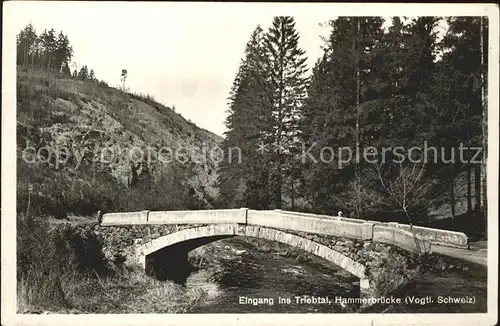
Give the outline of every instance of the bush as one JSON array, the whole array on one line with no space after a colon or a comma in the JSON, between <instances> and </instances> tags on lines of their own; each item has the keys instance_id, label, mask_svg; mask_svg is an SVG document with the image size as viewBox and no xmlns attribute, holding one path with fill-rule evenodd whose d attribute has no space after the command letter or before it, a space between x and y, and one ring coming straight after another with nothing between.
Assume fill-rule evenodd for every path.
<instances>
[{"instance_id":1,"label":"bush","mask_svg":"<svg viewBox=\"0 0 500 326\"><path fill-rule=\"evenodd\" d=\"M151 176L140 180L134 188L128 188L120 183L105 171L92 171L92 167L81 165L78 171L72 174L64 169L56 170L46 164L32 164L26 163L18 156L17 165L17 213L33 216L52 216L60 219L65 218L70 214L84 216L94 216L99 210L103 212L151 210L180 210L205 208L205 203L192 194L188 185L183 182L189 179L189 174L180 167L163 172L156 181ZM33 190L30 195L28 188L32 184Z\"/></svg>"},{"instance_id":2,"label":"bush","mask_svg":"<svg viewBox=\"0 0 500 326\"><path fill-rule=\"evenodd\" d=\"M136 297L133 301L125 303L123 309L131 313L181 313L188 312L191 307L195 305L206 296L205 292L199 288L187 289L175 283L155 280L143 274L134 274L129 276L127 283L141 288Z\"/></svg>"},{"instance_id":3,"label":"bush","mask_svg":"<svg viewBox=\"0 0 500 326\"><path fill-rule=\"evenodd\" d=\"M59 123L69 122L69 116L55 114L53 107L55 99L61 99L75 103L77 103L80 97L75 93L67 90L58 85L54 74L42 73L38 73L35 71L30 71L27 73L18 74L17 83L17 109L18 119L21 123L28 124L34 127L44 127Z\"/></svg>"},{"instance_id":4,"label":"bush","mask_svg":"<svg viewBox=\"0 0 500 326\"><path fill-rule=\"evenodd\" d=\"M161 282L145 275L143 271L135 271L120 266L115 262L111 263L104 258L101 241L93 231L94 224L72 225L65 223L52 225L41 219L30 219L23 217L18 220L17 255L17 287L18 313L37 312L44 310L61 313L76 312L104 313L145 312L167 313L186 312L204 296L204 292L198 289L186 289L172 282Z\"/></svg>"},{"instance_id":5,"label":"bush","mask_svg":"<svg viewBox=\"0 0 500 326\"><path fill-rule=\"evenodd\" d=\"M155 100L154 96L149 94L145 94L133 92L134 93L130 93L131 97L146 103L155 108L159 106L159 103Z\"/></svg>"},{"instance_id":6,"label":"bush","mask_svg":"<svg viewBox=\"0 0 500 326\"><path fill-rule=\"evenodd\" d=\"M19 217L17 228L17 268L18 290L18 309L23 310L29 307L37 309L70 308L74 306L75 295L82 292L81 285L86 284L85 292L91 295L92 291L91 283L96 287L98 277L112 275L112 270L104 258L100 241L90 228L75 228L68 225L57 226L51 230L49 223L39 219Z\"/></svg>"},{"instance_id":7,"label":"bush","mask_svg":"<svg viewBox=\"0 0 500 326\"><path fill-rule=\"evenodd\" d=\"M103 80L100 80L98 83L99 86L109 88L109 87L108 83Z\"/></svg>"},{"instance_id":8,"label":"bush","mask_svg":"<svg viewBox=\"0 0 500 326\"><path fill-rule=\"evenodd\" d=\"M17 214L24 214L28 212L30 216L52 216L58 218L64 218L71 213L76 215L91 216L99 210L110 211L117 209L116 202L120 192L127 190L111 176L104 172L94 172L94 181L88 176L90 167L82 166L76 175L71 175L65 170L58 170L46 164L34 163L26 163L18 155L17 166ZM33 190L30 195L28 188L32 184Z\"/></svg>"}]
</instances>

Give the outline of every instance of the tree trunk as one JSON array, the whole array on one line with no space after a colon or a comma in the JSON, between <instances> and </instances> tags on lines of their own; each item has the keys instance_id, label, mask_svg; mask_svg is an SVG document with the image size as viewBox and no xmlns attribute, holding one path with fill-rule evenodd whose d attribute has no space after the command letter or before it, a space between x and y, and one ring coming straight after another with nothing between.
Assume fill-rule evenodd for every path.
<instances>
[{"instance_id":1,"label":"tree trunk","mask_svg":"<svg viewBox=\"0 0 500 326\"><path fill-rule=\"evenodd\" d=\"M467 172L467 211L469 214L472 210L472 198L471 179L472 175L471 174L471 169L470 165L468 165L466 166Z\"/></svg>"},{"instance_id":2,"label":"tree trunk","mask_svg":"<svg viewBox=\"0 0 500 326\"><path fill-rule=\"evenodd\" d=\"M486 178L487 158L487 148L488 126L487 114L488 114L485 90L485 85L484 70L485 66L484 57L484 35L483 18L481 15L480 20L480 40L481 62L481 66L480 70L481 74L481 99L483 112L482 131L482 142L483 152L481 168L481 174L482 196L482 206L484 217L486 220L487 212L487 182Z\"/></svg>"},{"instance_id":3,"label":"tree trunk","mask_svg":"<svg viewBox=\"0 0 500 326\"><path fill-rule=\"evenodd\" d=\"M130 166L131 174L129 177L128 184L129 188L133 188L137 183L138 174L137 173L137 167L135 163L134 162L130 162Z\"/></svg>"},{"instance_id":4,"label":"tree trunk","mask_svg":"<svg viewBox=\"0 0 500 326\"><path fill-rule=\"evenodd\" d=\"M481 206L481 166L479 165L475 165L474 168L474 178L475 198L475 205L474 210L479 213Z\"/></svg>"},{"instance_id":5,"label":"tree trunk","mask_svg":"<svg viewBox=\"0 0 500 326\"><path fill-rule=\"evenodd\" d=\"M353 54L356 52L356 62L355 74L356 82L356 117L355 126L356 158L354 163L355 165L354 175L357 183L356 188L357 186L356 210L357 218L362 219L361 204L359 201L360 182L359 173L359 147L359 118L360 112L359 108L360 104L360 71L359 67L360 63L360 53L357 53L358 45L357 47L358 35L360 28L360 21L359 17L356 17L357 24L353 39Z\"/></svg>"},{"instance_id":6,"label":"tree trunk","mask_svg":"<svg viewBox=\"0 0 500 326\"><path fill-rule=\"evenodd\" d=\"M356 142L356 150L355 173L355 177L358 178L359 176L358 156L359 150L359 118L360 112L359 114L360 98L360 73L359 68L360 58L358 53L356 65L356 124L355 128L356 136L355 134ZM353 41L354 52L357 48L357 44L356 44L359 31L360 25L359 17L356 17L357 22L356 37Z\"/></svg>"},{"instance_id":7,"label":"tree trunk","mask_svg":"<svg viewBox=\"0 0 500 326\"><path fill-rule=\"evenodd\" d=\"M452 218L455 219L456 215L455 204L455 171L456 167L454 166L453 170L453 174L451 180L450 202Z\"/></svg>"},{"instance_id":8,"label":"tree trunk","mask_svg":"<svg viewBox=\"0 0 500 326\"><path fill-rule=\"evenodd\" d=\"M276 184L275 195L275 208L277 209L281 209L282 195L281 191L282 185L282 179L281 172L282 174L281 167L281 162L278 162L276 179L277 178Z\"/></svg>"},{"instance_id":9,"label":"tree trunk","mask_svg":"<svg viewBox=\"0 0 500 326\"><path fill-rule=\"evenodd\" d=\"M28 59L28 45L29 44L25 43L24 56L23 62L23 66L27 67L29 62Z\"/></svg>"},{"instance_id":10,"label":"tree trunk","mask_svg":"<svg viewBox=\"0 0 500 326\"><path fill-rule=\"evenodd\" d=\"M281 209L282 199L282 178L283 156L281 152L282 138L284 114L283 110L284 84L284 61L285 53L283 47L284 42L285 44L285 34L283 29L281 35L280 54L279 77L280 78L279 83L278 110L278 121L277 139L278 153L277 180L275 198L276 204L275 202L276 209Z\"/></svg>"}]
</instances>

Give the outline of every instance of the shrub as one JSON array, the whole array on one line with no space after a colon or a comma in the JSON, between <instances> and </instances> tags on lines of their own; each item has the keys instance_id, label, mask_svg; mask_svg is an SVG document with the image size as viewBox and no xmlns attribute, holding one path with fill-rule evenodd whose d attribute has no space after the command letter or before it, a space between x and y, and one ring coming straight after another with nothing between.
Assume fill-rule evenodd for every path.
<instances>
[{"instance_id":1,"label":"shrub","mask_svg":"<svg viewBox=\"0 0 500 326\"><path fill-rule=\"evenodd\" d=\"M136 99L144 102L155 108L159 105L156 101L153 95L133 92L134 93L130 93L131 96Z\"/></svg>"},{"instance_id":2,"label":"shrub","mask_svg":"<svg viewBox=\"0 0 500 326\"><path fill-rule=\"evenodd\" d=\"M52 216L58 218L64 218L70 213L87 216L93 215L99 210L113 211L117 208L115 204L120 192L127 189L119 183L113 177L104 172L94 172L94 180L88 176L90 167L82 165L76 175L70 175L65 169L57 170L45 164L27 163L18 155L17 166L17 214L29 212L29 216ZM30 184L34 188L30 195L28 190Z\"/></svg>"},{"instance_id":3,"label":"shrub","mask_svg":"<svg viewBox=\"0 0 500 326\"><path fill-rule=\"evenodd\" d=\"M108 83L103 80L100 80L98 83L99 86L109 88L109 87Z\"/></svg>"},{"instance_id":4,"label":"shrub","mask_svg":"<svg viewBox=\"0 0 500 326\"><path fill-rule=\"evenodd\" d=\"M89 312L93 313L128 312L166 312L170 313L185 312L198 303L205 293L198 289L186 289L172 282L162 282L145 275L143 271L137 271L113 264L104 258L101 240L93 231L95 224L72 225L65 223L51 224L44 220L22 217L18 219L17 249L17 273L18 311L22 313L46 310L53 312Z\"/></svg>"},{"instance_id":5,"label":"shrub","mask_svg":"<svg viewBox=\"0 0 500 326\"><path fill-rule=\"evenodd\" d=\"M81 292L80 286L84 283L88 285L93 282L95 286L98 276L107 276L112 274L112 269L110 269L102 253L102 244L90 228L77 228L67 225L57 226L51 229L49 223L41 219L26 218L21 216L18 220L17 231L17 263L18 297L19 310L23 310L28 307L34 307L39 309L64 308L71 308L74 304L75 293ZM91 287L84 290L92 293Z\"/></svg>"},{"instance_id":6,"label":"shrub","mask_svg":"<svg viewBox=\"0 0 500 326\"><path fill-rule=\"evenodd\" d=\"M52 125L56 123L61 123L61 117L55 114L52 108L54 100L60 98L74 103L78 102L79 97L76 93L66 90L57 84L54 74L40 73L31 70L27 73L19 73L17 79L17 108L18 120L23 123L28 124L34 127L40 127Z\"/></svg>"}]
</instances>

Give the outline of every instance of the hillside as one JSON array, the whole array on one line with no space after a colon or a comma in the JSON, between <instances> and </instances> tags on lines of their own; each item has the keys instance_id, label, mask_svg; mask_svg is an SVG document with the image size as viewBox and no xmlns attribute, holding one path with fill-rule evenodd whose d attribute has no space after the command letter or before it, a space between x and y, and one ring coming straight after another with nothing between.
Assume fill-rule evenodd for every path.
<instances>
[{"instance_id":1,"label":"hillside","mask_svg":"<svg viewBox=\"0 0 500 326\"><path fill-rule=\"evenodd\" d=\"M189 122L170 108L158 103L152 97L127 93L111 87L101 82L62 77L52 73L32 69L20 68L17 74L17 90L18 212L63 217L70 215L92 215L98 210L171 209L210 207L217 197L216 182L216 162L209 154L209 150L221 142L222 138ZM30 184L33 192L28 197Z\"/></svg>"}]
</instances>

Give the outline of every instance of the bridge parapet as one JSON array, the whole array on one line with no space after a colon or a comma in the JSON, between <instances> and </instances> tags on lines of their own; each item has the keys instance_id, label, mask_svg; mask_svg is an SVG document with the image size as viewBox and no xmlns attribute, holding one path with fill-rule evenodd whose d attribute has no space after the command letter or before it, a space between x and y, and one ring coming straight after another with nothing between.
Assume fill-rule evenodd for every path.
<instances>
[{"instance_id":1,"label":"bridge parapet","mask_svg":"<svg viewBox=\"0 0 500 326\"><path fill-rule=\"evenodd\" d=\"M148 219L147 224L224 224L230 223L247 224L247 213L248 209L244 208L238 209L205 210L179 211L164 211L150 212Z\"/></svg>"},{"instance_id":2,"label":"bridge parapet","mask_svg":"<svg viewBox=\"0 0 500 326\"><path fill-rule=\"evenodd\" d=\"M119 225L128 225L147 224L148 217L149 211L145 210L146 211L134 212L129 212L109 213L103 214L101 220L100 224L104 226Z\"/></svg>"},{"instance_id":3,"label":"bridge parapet","mask_svg":"<svg viewBox=\"0 0 500 326\"><path fill-rule=\"evenodd\" d=\"M430 241L430 242L434 244L454 247L463 248L468 248L468 238L465 233L438 229L420 226L413 226L414 232L419 236ZM411 226L406 224L392 223L387 223L388 226L407 231L407 232L411 232Z\"/></svg>"},{"instance_id":4,"label":"bridge parapet","mask_svg":"<svg viewBox=\"0 0 500 326\"><path fill-rule=\"evenodd\" d=\"M369 225L365 226L357 223L345 222L342 219L318 217L311 214L298 214L285 211L264 211L248 210L248 224L270 227L289 230L327 235L363 240L367 240L372 238L371 229Z\"/></svg>"},{"instance_id":5,"label":"bridge parapet","mask_svg":"<svg viewBox=\"0 0 500 326\"><path fill-rule=\"evenodd\" d=\"M427 240L434 244L454 247L463 248L468 248L468 238L465 233L447 230L438 229L420 226L413 226L413 230L419 239ZM383 222L342 217L337 216L319 215L307 213L285 211L279 210L275 210L273 211L300 216L332 219L338 221L354 223L360 224L371 223L374 225L390 227L400 229L405 231L396 233L402 237L407 237L408 232L412 234L410 225L393 222ZM378 228L379 232L383 228Z\"/></svg>"},{"instance_id":6,"label":"bridge parapet","mask_svg":"<svg viewBox=\"0 0 500 326\"><path fill-rule=\"evenodd\" d=\"M386 223L334 216L276 210L259 211L243 208L239 209L203 210L181 211L149 211L118 213L107 213L102 216L101 225L106 226L133 225L177 225L200 224L224 224L231 223L262 226L296 231L343 237L361 240L372 240L378 242L395 245L407 250L414 251L419 249L415 243L415 237L421 242L423 248L430 248L430 244L435 244L463 248L467 248L468 237L463 233L417 226L413 226L414 236L410 225L394 223Z\"/></svg>"},{"instance_id":7,"label":"bridge parapet","mask_svg":"<svg viewBox=\"0 0 500 326\"><path fill-rule=\"evenodd\" d=\"M134 212L112 213L107 213L102 216L101 226L129 225L144 224L158 225L167 224L225 224L230 223L247 224L247 213L248 209L244 208L238 209L204 210L176 211L148 211Z\"/></svg>"},{"instance_id":8,"label":"bridge parapet","mask_svg":"<svg viewBox=\"0 0 500 326\"><path fill-rule=\"evenodd\" d=\"M248 223L256 225L324 235L360 240L372 240L375 242L393 245L412 252L419 252L423 250L427 252L431 251L431 241L418 235L414 235L403 228L390 227L381 223L371 222L363 220L346 219L339 217L329 218L322 216L318 217L311 214L282 211L256 211L250 210L248 216Z\"/></svg>"}]
</instances>

